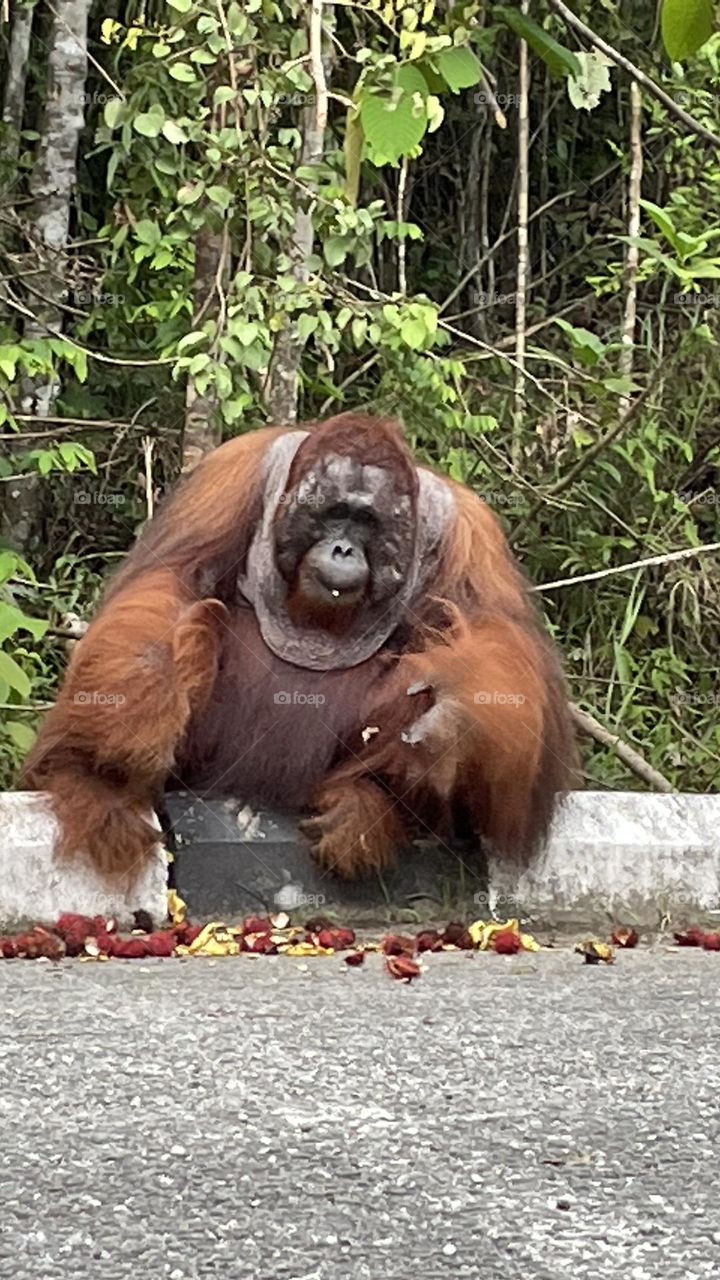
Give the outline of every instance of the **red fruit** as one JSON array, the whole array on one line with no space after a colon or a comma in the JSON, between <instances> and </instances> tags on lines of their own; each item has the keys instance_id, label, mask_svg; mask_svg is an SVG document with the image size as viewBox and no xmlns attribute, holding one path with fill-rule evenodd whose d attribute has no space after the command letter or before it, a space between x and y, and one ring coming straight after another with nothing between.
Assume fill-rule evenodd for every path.
<instances>
[{"instance_id":1,"label":"red fruit","mask_svg":"<svg viewBox=\"0 0 720 1280\"><path fill-rule=\"evenodd\" d=\"M442 950L443 942L441 936L437 930L424 930L417 934L415 941L415 948L418 953L429 952L437 952Z\"/></svg>"},{"instance_id":2,"label":"red fruit","mask_svg":"<svg viewBox=\"0 0 720 1280\"><path fill-rule=\"evenodd\" d=\"M720 951L720 932L704 934L703 943L702 942L703 949L710 951Z\"/></svg>"},{"instance_id":3,"label":"red fruit","mask_svg":"<svg viewBox=\"0 0 720 1280\"><path fill-rule=\"evenodd\" d=\"M355 967L362 965L365 959L365 953L361 950L357 950L345 955L344 960L348 966Z\"/></svg>"},{"instance_id":4,"label":"red fruit","mask_svg":"<svg viewBox=\"0 0 720 1280\"><path fill-rule=\"evenodd\" d=\"M316 936L318 946L337 951L344 950L354 945L356 936L353 930L339 927L332 927L321 930Z\"/></svg>"},{"instance_id":5,"label":"red fruit","mask_svg":"<svg viewBox=\"0 0 720 1280\"><path fill-rule=\"evenodd\" d=\"M636 947L638 943L639 939L637 932L632 928L616 928L613 933L611 939L612 943L620 948L629 949Z\"/></svg>"},{"instance_id":6,"label":"red fruit","mask_svg":"<svg viewBox=\"0 0 720 1280\"><path fill-rule=\"evenodd\" d=\"M679 946L694 946L698 947L703 945L705 935L704 931L698 927L694 926L683 932L675 932L674 935L676 941Z\"/></svg>"},{"instance_id":7,"label":"red fruit","mask_svg":"<svg viewBox=\"0 0 720 1280\"><path fill-rule=\"evenodd\" d=\"M112 953L113 957L124 959L131 959L146 958L149 953L147 947L147 939L135 938L116 938L114 942Z\"/></svg>"},{"instance_id":8,"label":"red fruit","mask_svg":"<svg viewBox=\"0 0 720 1280\"><path fill-rule=\"evenodd\" d=\"M387 956L413 956L415 949L415 940L406 936L388 934L382 940L380 946L381 951Z\"/></svg>"},{"instance_id":9,"label":"red fruit","mask_svg":"<svg viewBox=\"0 0 720 1280\"><path fill-rule=\"evenodd\" d=\"M273 930L272 922L266 916L265 918L248 916L243 920L243 935L266 934L270 934Z\"/></svg>"},{"instance_id":10,"label":"red fruit","mask_svg":"<svg viewBox=\"0 0 720 1280\"><path fill-rule=\"evenodd\" d=\"M254 954L277 954L277 944L273 942L269 934L263 933L257 933L253 935L245 935L242 940L242 949L247 952Z\"/></svg>"},{"instance_id":11,"label":"red fruit","mask_svg":"<svg viewBox=\"0 0 720 1280\"><path fill-rule=\"evenodd\" d=\"M148 950L148 954L157 957L170 957L174 955L176 945L176 940L172 931L157 931L149 934L142 940Z\"/></svg>"},{"instance_id":12,"label":"red fruit","mask_svg":"<svg viewBox=\"0 0 720 1280\"><path fill-rule=\"evenodd\" d=\"M318 916L310 919L305 923L304 927L308 934L317 934L325 929L330 929L334 928L333 922L326 917L322 916Z\"/></svg>"},{"instance_id":13,"label":"red fruit","mask_svg":"<svg viewBox=\"0 0 720 1280\"><path fill-rule=\"evenodd\" d=\"M94 934L94 926L95 922L88 917L73 913L64 913L58 918L53 930L63 938L68 934L84 938ZM101 927L105 928L104 920Z\"/></svg>"},{"instance_id":14,"label":"red fruit","mask_svg":"<svg viewBox=\"0 0 720 1280\"><path fill-rule=\"evenodd\" d=\"M421 975L421 971L420 966L416 962L406 955L390 955L385 962L385 966L386 970L393 978L405 980L409 982Z\"/></svg>"},{"instance_id":15,"label":"red fruit","mask_svg":"<svg viewBox=\"0 0 720 1280\"><path fill-rule=\"evenodd\" d=\"M466 926L460 922L451 922L447 924L442 932L442 939L445 944L460 946L463 939L467 933Z\"/></svg>"},{"instance_id":16,"label":"red fruit","mask_svg":"<svg viewBox=\"0 0 720 1280\"><path fill-rule=\"evenodd\" d=\"M15 958L17 954L15 940L10 938L0 939L0 951L2 954L3 958Z\"/></svg>"},{"instance_id":17,"label":"red fruit","mask_svg":"<svg viewBox=\"0 0 720 1280\"><path fill-rule=\"evenodd\" d=\"M202 931L202 926L198 925L192 925L186 921L174 926L170 932L173 934L178 945L189 946L199 935Z\"/></svg>"},{"instance_id":18,"label":"red fruit","mask_svg":"<svg viewBox=\"0 0 720 1280\"><path fill-rule=\"evenodd\" d=\"M516 954L521 948L521 942L520 937L511 930L502 930L493 936L492 943L494 950L499 954Z\"/></svg>"}]
</instances>

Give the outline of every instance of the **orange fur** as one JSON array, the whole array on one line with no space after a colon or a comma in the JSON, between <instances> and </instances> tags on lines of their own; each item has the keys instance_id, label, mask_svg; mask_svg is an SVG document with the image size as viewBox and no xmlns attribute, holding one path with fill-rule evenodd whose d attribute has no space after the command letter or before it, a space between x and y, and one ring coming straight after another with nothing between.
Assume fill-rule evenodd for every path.
<instances>
[{"instance_id":1,"label":"orange fur","mask_svg":"<svg viewBox=\"0 0 720 1280\"><path fill-rule=\"evenodd\" d=\"M62 831L60 849L65 855L84 850L106 870L127 875L157 839L150 814L165 785L176 777L193 733L216 717L209 740L255 741L260 775L269 768L296 786L317 812L308 830L322 866L348 876L387 866L414 821L423 829L448 827L458 806L470 817L475 832L508 853L526 856L543 841L557 792L577 783L573 737L561 671L496 519L476 495L449 480L457 508L433 587L414 605L389 649L346 672L311 674L272 657L259 634L251 612L237 596L237 580L262 508L262 467L268 448L283 429L270 429L239 437L218 449L193 472L145 533L110 586L102 608L72 657L58 701L47 717L24 769L24 784L49 791ZM409 453L390 423L346 413L315 427L306 460L326 452L352 451L397 471L400 485L407 485ZM272 680L285 689L328 690L327 710L303 714L307 742L293 740L291 718L277 764L263 764L262 741L279 735ZM228 693L237 699L234 708L222 701ZM244 687L243 670L256 672Z\"/></svg>"}]
</instances>

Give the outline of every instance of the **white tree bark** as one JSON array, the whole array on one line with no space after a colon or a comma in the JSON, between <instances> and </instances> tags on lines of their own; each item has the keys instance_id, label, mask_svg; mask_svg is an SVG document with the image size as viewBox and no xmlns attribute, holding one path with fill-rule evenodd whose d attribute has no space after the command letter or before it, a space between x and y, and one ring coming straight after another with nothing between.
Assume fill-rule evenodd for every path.
<instances>
[{"instance_id":1,"label":"white tree bark","mask_svg":"<svg viewBox=\"0 0 720 1280\"><path fill-rule=\"evenodd\" d=\"M30 43L35 0L21 6L16 5L14 9L8 54L8 68L3 100L2 121L10 130L3 147L3 159L8 163L17 159L19 150L19 135L22 125L25 101L25 89L29 59Z\"/></svg>"},{"instance_id":2,"label":"white tree bark","mask_svg":"<svg viewBox=\"0 0 720 1280\"><path fill-rule=\"evenodd\" d=\"M32 303L34 318L25 320L24 337L31 340L46 340L49 325L56 329L62 328L62 310L55 303L61 303L66 292L66 250L70 221L72 195L75 184L78 141L84 122L84 89L87 65L87 26L91 0L62 0L57 9L51 5L53 17L48 44L47 79L44 113L36 159L27 185L33 199L27 219L29 247L39 271L34 277L34 288L46 301ZM3 525L15 548L27 553L37 532L40 491L38 476L31 475L3 488ZM44 374L23 379L21 401L22 411L41 417L51 416L61 386L56 376Z\"/></svg>"},{"instance_id":3,"label":"white tree bark","mask_svg":"<svg viewBox=\"0 0 720 1280\"><path fill-rule=\"evenodd\" d=\"M35 280L36 288L48 301L36 308L37 319L25 321L25 338L42 339L48 336L47 326L62 327L62 312L54 303L61 302L66 292L66 249L70 220L72 195L75 184L78 141L84 122L84 90L87 68L87 26L91 0L62 0L62 6L54 10L49 42L45 109L37 156L28 183L33 202L29 219L35 248L40 257L42 270ZM23 409L41 416L50 415L59 390L57 379L37 378L24 386Z\"/></svg>"}]
</instances>

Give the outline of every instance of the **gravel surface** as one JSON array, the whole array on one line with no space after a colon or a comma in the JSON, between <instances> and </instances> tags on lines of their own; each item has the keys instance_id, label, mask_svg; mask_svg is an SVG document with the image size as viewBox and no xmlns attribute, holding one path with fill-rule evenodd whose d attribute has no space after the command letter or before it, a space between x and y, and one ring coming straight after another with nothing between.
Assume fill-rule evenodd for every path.
<instances>
[{"instance_id":1,"label":"gravel surface","mask_svg":"<svg viewBox=\"0 0 720 1280\"><path fill-rule=\"evenodd\" d=\"M348 969L340 959L250 959L48 964L0 961L0 1276L20 1280L226 1277L230 1280L609 1280L684 1280L720 1276L719 1138L720 955L660 948L620 954L614 967L586 966L567 950L512 958L478 954L431 956L421 979L409 986L389 979L375 955L361 969Z\"/></svg>"}]
</instances>

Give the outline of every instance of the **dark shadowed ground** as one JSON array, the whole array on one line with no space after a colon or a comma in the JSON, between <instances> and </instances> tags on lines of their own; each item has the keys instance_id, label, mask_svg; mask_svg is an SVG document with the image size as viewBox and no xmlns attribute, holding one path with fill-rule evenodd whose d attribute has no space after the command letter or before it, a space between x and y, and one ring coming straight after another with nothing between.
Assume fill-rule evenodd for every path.
<instances>
[{"instance_id":1,"label":"dark shadowed ground","mask_svg":"<svg viewBox=\"0 0 720 1280\"><path fill-rule=\"evenodd\" d=\"M387 978L376 955L355 971L338 958L79 963L0 962L0 1275L19 1280L229 1277L263 1280L679 1280L720 1276L720 1066L720 955L661 949L620 954L614 967L589 967L568 951L510 958L479 954L430 957L423 977L410 987Z\"/></svg>"}]
</instances>

